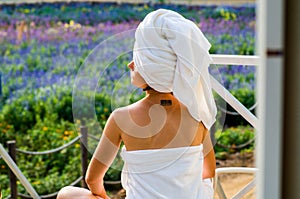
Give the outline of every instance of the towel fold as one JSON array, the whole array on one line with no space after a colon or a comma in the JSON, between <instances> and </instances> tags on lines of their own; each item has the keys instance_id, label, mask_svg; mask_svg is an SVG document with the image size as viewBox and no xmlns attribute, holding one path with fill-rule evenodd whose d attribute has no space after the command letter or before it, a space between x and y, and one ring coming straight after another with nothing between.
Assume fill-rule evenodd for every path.
<instances>
[{"instance_id":1,"label":"towel fold","mask_svg":"<svg viewBox=\"0 0 300 199\"><path fill-rule=\"evenodd\" d=\"M203 145L198 145L200 146L184 147L173 148L157 149L140 150L132 151L126 151L126 147L122 147L121 156L126 164L130 165L129 172L132 173L145 173L154 172L158 170L163 169L179 161L184 161L178 159L183 159L188 162L190 161L194 162L195 156L197 160L202 161L203 157L202 151ZM201 167L201 165L198 166Z\"/></svg>"},{"instance_id":2,"label":"towel fold","mask_svg":"<svg viewBox=\"0 0 300 199\"><path fill-rule=\"evenodd\" d=\"M200 146L174 148L149 150L127 151L124 147L121 153L121 155L124 161L124 165L122 173L122 185L126 191L127 199L136 199L143 198L148 199L152 198L179 199L183 198L198 199L203 199L212 198L208 196L202 180L203 160L203 148L201 144Z\"/></svg>"}]
</instances>

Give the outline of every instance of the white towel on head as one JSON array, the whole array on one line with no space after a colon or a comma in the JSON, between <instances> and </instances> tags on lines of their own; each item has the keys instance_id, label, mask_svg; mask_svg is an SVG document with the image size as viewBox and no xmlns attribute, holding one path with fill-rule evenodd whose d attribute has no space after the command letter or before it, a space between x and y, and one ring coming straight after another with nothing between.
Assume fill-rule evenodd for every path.
<instances>
[{"instance_id":1,"label":"white towel on head","mask_svg":"<svg viewBox=\"0 0 300 199\"><path fill-rule=\"evenodd\" d=\"M172 92L177 99L187 107L192 117L198 121L202 121L206 128L210 129L214 122L217 111L211 88L210 78L208 70L209 64L213 62L208 51L211 45L198 27L191 21L185 18L179 14L173 11L163 9L159 9L148 14L138 27L135 34L135 41L133 53L133 59L135 63L136 69L145 80L150 87L160 92Z\"/></svg>"}]
</instances>

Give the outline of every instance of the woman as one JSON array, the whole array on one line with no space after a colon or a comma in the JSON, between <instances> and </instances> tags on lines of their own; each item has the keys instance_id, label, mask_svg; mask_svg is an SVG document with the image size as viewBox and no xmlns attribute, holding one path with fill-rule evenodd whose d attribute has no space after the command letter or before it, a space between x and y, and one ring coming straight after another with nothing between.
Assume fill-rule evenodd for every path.
<instances>
[{"instance_id":1,"label":"woman","mask_svg":"<svg viewBox=\"0 0 300 199\"><path fill-rule=\"evenodd\" d=\"M138 27L135 36L135 44L133 54L133 61L127 64L131 71L131 78L132 84L144 90L147 94L143 99L126 107L120 108L114 111L108 120L99 143L88 168L86 178L89 190L72 187L65 187L58 194L58 199L69 198L108 198L103 183L103 177L115 157L122 141L124 145L121 153L124 163L122 174L122 184L126 191L127 199L154 198L189 198L193 199L206 198L212 198L213 194L211 178L213 178L216 164L213 149L209 135L209 130L215 121L216 109L211 90L208 69L211 59L208 52L210 44L196 25L175 12L164 9L160 9L148 14Z\"/></svg>"}]
</instances>

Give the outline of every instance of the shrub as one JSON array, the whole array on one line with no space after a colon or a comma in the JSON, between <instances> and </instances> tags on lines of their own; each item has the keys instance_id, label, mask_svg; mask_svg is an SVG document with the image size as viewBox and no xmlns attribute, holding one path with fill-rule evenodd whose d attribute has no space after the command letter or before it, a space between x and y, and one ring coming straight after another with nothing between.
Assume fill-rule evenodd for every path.
<instances>
[{"instance_id":1,"label":"shrub","mask_svg":"<svg viewBox=\"0 0 300 199\"><path fill-rule=\"evenodd\" d=\"M228 128L223 131L219 129L219 130L216 131L215 136L217 143L214 148L216 153L217 158L218 157L218 153L223 152L231 152L231 153L235 152L239 152L246 151L244 150L250 151L254 149L254 142L252 142L245 146L240 148L240 146L254 139L255 135L254 129L252 127L248 126L239 126L237 127L232 127Z\"/></svg>"}]
</instances>

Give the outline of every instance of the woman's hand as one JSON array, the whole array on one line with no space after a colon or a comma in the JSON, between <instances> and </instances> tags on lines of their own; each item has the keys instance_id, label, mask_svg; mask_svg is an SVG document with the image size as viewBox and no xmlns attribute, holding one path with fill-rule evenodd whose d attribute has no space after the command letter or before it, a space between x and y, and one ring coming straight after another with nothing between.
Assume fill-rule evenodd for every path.
<instances>
[{"instance_id":1,"label":"woman's hand","mask_svg":"<svg viewBox=\"0 0 300 199\"><path fill-rule=\"evenodd\" d=\"M99 182L91 184L87 183L89 188L91 192L96 198L103 199L109 199L109 198L106 193L103 183L103 181L102 181L100 182Z\"/></svg>"},{"instance_id":2,"label":"woman's hand","mask_svg":"<svg viewBox=\"0 0 300 199\"><path fill-rule=\"evenodd\" d=\"M105 198L98 196L95 195L96 198L99 199L110 199L108 196Z\"/></svg>"}]
</instances>

